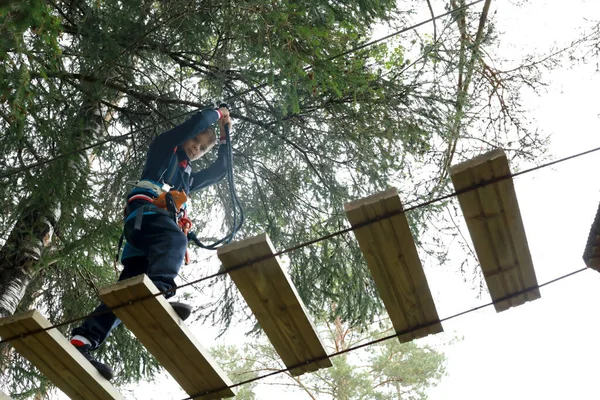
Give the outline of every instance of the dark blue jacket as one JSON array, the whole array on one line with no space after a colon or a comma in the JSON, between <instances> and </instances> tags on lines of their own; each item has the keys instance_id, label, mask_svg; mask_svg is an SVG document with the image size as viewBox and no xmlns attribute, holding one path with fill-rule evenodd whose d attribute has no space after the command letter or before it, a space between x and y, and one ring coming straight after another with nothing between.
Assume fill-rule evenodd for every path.
<instances>
[{"instance_id":1,"label":"dark blue jacket","mask_svg":"<svg viewBox=\"0 0 600 400\"><path fill-rule=\"evenodd\" d=\"M227 159L228 149L226 143L221 143L218 150L218 157L210 166L197 172L192 172L189 159L181 147L184 142L196 136L217 121L219 117L217 111L209 109L194 114L190 119L168 131L161 134L154 139L148 151L146 162L140 181L149 181L159 186L165 183L169 184L173 190L183 190L188 194L215 184L225 177L227 172ZM129 205L129 212L126 221L134 217L138 208L149 203L142 201L131 201ZM144 255L132 246L126 243L123 252L122 259L137 256ZM156 197L151 189L136 187L127 196L128 200L133 196L139 194Z\"/></svg>"},{"instance_id":2,"label":"dark blue jacket","mask_svg":"<svg viewBox=\"0 0 600 400\"><path fill-rule=\"evenodd\" d=\"M196 172L192 172L188 157L180 146L186 141L194 137L217 121L220 115L214 110L204 110L197 113L184 123L156 137L148 150L146 163L140 180L147 180L157 184L167 183L175 190L183 190L188 194L218 182L226 175L227 167L227 146L223 143L219 148L217 160L206 169ZM130 193L128 198L136 194L146 194L154 196L149 189L141 188L134 188Z\"/></svg>"}]
</instances>

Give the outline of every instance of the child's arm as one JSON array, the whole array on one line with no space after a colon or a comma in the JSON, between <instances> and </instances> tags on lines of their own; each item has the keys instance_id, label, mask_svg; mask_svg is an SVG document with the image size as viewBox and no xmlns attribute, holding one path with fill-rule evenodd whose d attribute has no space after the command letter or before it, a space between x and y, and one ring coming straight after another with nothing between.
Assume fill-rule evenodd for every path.
<instances>
[{"instance_id":1,"label":"child's arm","mask_svg":"<svg viewBox=\"0 0 600 400\"><path fill-rule=\"evenodd\" d=\"M226 176L228 164L228 159L227 155L229 151L228 146L226 143L226 137L225 124L231 129L231 122L228 115L219 120L220 134L220 143L217 160L207 168L191 175L190 192L196 191L212 185L218 182Z\"/></svg>"},{"instance_id":2,"label":"child's arm","mask_svg":"<svg viewBox=\"0 0 600 400\"><path fill-rule=\"evenodd\" d=\"M228 146L222 143L219 147L217 159L207 168L191 174L190 183L190 193L210 186L218 182L226 176L227 172L227 160Z\"/></svg>"},{"instance_id":3,"label":"child's arm","mask_svg":"<svg viewBox=\"0 0 600 400\"><path fill-rule=\"evenodd\" d=\"M228 116L228 110L223 107L221 109L215 110L208 109L200 111L193 115L190 119L166 132L159 135L155 141L168 148L173 148L196 136L218 120L225 116Z\"/></svg>"}]
</instances>

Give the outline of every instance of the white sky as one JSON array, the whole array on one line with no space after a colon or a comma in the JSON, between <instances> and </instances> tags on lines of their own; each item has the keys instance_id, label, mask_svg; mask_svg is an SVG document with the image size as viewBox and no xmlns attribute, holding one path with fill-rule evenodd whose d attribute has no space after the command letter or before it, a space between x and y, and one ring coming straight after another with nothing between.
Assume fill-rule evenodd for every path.
<instances>
[{"instance_id":1,"label":"white sky","mask_svg":"<svg viewBox=\"0 0 600 400\"><path fill-rule=\"evenodd\" d=\"M600 347L597 343L600 321L596 307L600 302L600 273L589 270L541 289L542 299L498 314L490 308L444 323L444 330L464 337L463 341L446 348L449 376L430 392L430 400L459 399L599 399L596 360L600 359ZM582 256L591 224L600 200L600 182L592 175L600 162L600 152L516 178L515 186L538 281L542 283L583 267ZM539 97L527 96L525 104L541 130L552 135L551 154L558 158L600 146L600 130L599 111L596 92L600 89L600 74L595 74L595 65L556 70L547 75L545 80L551 83L546 94ZM600 3L591 1L572 2L538 1L519 8L507 2L496 1L497 19L507 53L514 46L513 51L549 48L554 42L565 44L577 34L577 29L585 24L584 18L600 18ZM487 297L474 302L472 296L454 275L447 274L428 275L432 289L446 294L435 299L441 317L489 301ZM446 295L455 286L455 297ZM442 296L447 302L439 302Z\"/></svg>"},{"instance_id":2,"label":"white sky","mask_svg":"<svg viewBox=\"0 0 600 400\"><path fill-rule=\"evenodd\" d=\"M441 348L448 356L448 376L443 378L439 386L430 390L430 400L455 399L568 399L599 399L596 360L600 359L600 347L597 340L600 324L597 307L600 303L600 273L589 270L541 289L542 299L497 314L492 307L443 323L446 333L428 341L445 341L454 336L463 336L463 341ZM582 255L591 224L600 200L600 182L592 175L600 161L600 152L516 178L515 186L538 280L542 283L583 267ZM600 112L597 99L600 88L600 74L595 73L595 65L583 65L567 69L559 69L547 74L544 80L551 83L546 93L539 97L528 95L524 98L524 105L531 110L530 116L541 131L552 135L551 154L558 158L600 146ZM552 44L565 44L576 37L586 18L600 18L600 1L537 1L519 6L514 2L494 0L492 10L499 10L496 19L500 32L504 56L517 59L526 52L547 50ZM445 271L425 261L426 274L441 318L489 301L487 295L481 298L452 270ZM179 399L186 397L172 380L168 378L137 385L122 393L131 399ZM259 398L306 399L306 394L290 395L267 386L258 390ZM203 346L210 347L213 343L214 331L203 327L193 327ZM227 342L238 345L243 329L227 334ZM434 8L436 15L445 11L439 6ZM428 10L424 8L424 18L428 18Z\"/></svg>"},{"instance_id":3,"label":"white sky","mask_svg":"<svg viewBox=\"0 0 600 400\"><path fill-rule=\"evenodd\" d=\"M445 333L427 342L446 341L455 336L463 336L463 341L441 348L448 356L448 375L429 394L430 400L455 399L553 399L576 398L582 400L599 398L594 360L600 359L600 346L596 345L600 321L596 307L600 302L600 274L591 270L541 289L542 298L534 302L497 314L492 307L443 323ZM599 153L516 178L515 185L538 280L542 283L584 266L581 258L592 221L600 199L598 181L584 176L591 173L600 161ZM580 66L570 69L560 69L547 74L545 81L552 83L541 97L526 95L524 101L539 129L552 136L551 154L557 158L600 146L600 127L598 103L593 101L600 86L600 74L595 74L595 66ZM506 58L517 58L533 50L544 51L554 44L565 44L576 36L586 17L600 16L600 3L589 1L573 2L572 7L565 7L566 2L538 1L520 6L504 1L494 1L492 9L498 10L497 21ZM439 314L442 318L489 301L487 295L481 298L452 269L446 272L425 262L426 271ZM167 398L180 399L182 394L169 378L165 381L143 384L147 391L136 385L134 398L162 399ZM257 391L259 398L307 399L304 393L293 394L263 384ZM239 346L244 328L227 334L226 342ZM205 327L194 327L198 337L212 337L215 333ZM211 340L202 340L203 345L210 346Z\"/></svg>"}]
</instances>

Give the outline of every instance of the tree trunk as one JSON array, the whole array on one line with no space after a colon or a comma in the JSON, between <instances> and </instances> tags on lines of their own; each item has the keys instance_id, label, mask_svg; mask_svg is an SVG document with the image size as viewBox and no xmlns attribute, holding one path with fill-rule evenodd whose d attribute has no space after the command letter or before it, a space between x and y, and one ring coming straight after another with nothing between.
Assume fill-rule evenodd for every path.
<instances>
[{"instance_id":1,"label":"tree trunk","mask_svg":"<svg viewBox=\"0 0 600 400\"><path fill-rule=\"evenodd\" d=\"M26 205L9 236L5 244L0 250L0 318L14 314L25 293L28 286L35 273L39 271L41 267L38 263L45 248L49 246L60 221L62 213L60 196L70 196L71 188L61 188L61 190L52 190L47 193L32 193L26 201ZM80 147L98 139L106 122L94 103L84 101L79 114L79 119L85 120L85 126L74 139ZM71 176L76 178L71 182L80 182L88 176L88 161L83 153L77 157L66 160L59 160L57 167L50 166L42 176L41 181L45 175L50 175L58 171L65 176Z\"/></svg>"},{"instance_id":2,"label":"tree trunk","mask_svg":"<svg viewBox=\"0 0 600 400\"><path fill-rule=\"evenodd\" d=\"M60 202L51 200L50 196L37 196L37 201L30 197L25 208L5 244L0 251L0 317L5 317L14 314L18 305L23 297L44 249L50 244L61 214Z\"/></svg>"}]
</instances>

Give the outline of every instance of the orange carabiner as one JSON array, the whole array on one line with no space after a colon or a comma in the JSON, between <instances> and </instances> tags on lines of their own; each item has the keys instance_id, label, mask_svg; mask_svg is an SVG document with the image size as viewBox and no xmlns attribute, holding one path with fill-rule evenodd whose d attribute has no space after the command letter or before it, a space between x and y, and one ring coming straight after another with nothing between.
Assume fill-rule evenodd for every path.
<instances>
[{"instance_id":1,"label":"orange carabiner","mask_svg":"<svg viewBox=\"0 0 600 400\"><path fill-rule=\"evenodd\" d=\"M175 205L177 211L179 211L183 205L187 200L187 196L184 191L179 191L173 190L169 192L164 192L159 195L153 202L156 206L160 208L167 209L166 194L170 193L173 198Z\"/></svg>"},{"instance_id":2,"label":"orange carabiner","mask_svg":"<svg viewBox=\"0 0 600 400\"><path fill-rule=\"evenodd\" d=\"M183 232L187 237L187 234L193 225L191 220L187 217L182 217L178 219L178 224Z\"/></svg>"},{"instance_id":3,"label":"orange carabiner","mask_svg":"<svg viewBox=\"0 0 600 400\"><path fill-rule=\"evenodd\" d=\"M182 217L178 220L178 224L183 232L186 236L193 225L191 220L187 217ZM184 258L185 265L189 265L190 261L189 249L186 248L185 259Z\"/></svg>"}]
</instances>

